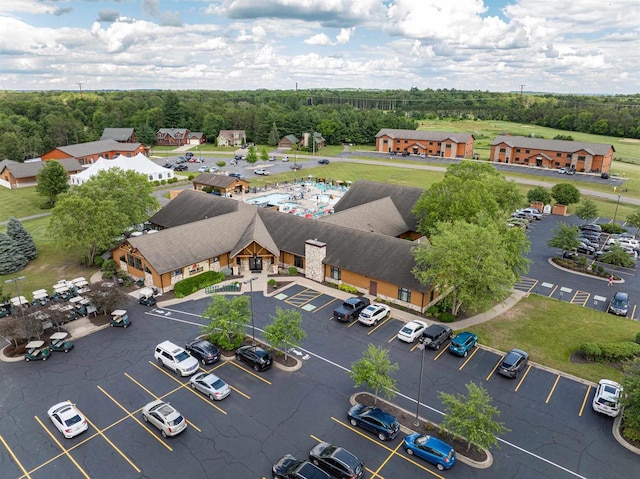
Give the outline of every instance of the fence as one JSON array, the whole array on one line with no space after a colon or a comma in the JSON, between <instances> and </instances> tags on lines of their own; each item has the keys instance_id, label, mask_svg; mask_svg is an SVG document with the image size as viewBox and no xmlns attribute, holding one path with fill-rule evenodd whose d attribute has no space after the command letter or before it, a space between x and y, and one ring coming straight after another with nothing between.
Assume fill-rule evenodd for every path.
<instances>
[{"instance_id":1,"label":"fence","mask_svg":"<svg viewBox=\"0 0 640 479\"><path fill-rule=\"evenodd\" d=\"M237 283L231 283L224 285L214 285L205 287L205 294L209 295L216 293L237 292L241 292L241 284L236 282Z\"/></svg>"}]
</instances>

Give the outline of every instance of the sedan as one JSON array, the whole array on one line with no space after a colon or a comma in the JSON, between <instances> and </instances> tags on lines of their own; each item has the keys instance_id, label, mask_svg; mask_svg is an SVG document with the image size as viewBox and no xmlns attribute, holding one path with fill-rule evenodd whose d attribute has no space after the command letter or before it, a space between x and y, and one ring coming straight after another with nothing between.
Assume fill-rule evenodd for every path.
<instances>
[{"instance_id":1,"label":"sedan","mask_svg":"<svg viewBox=\"0 0 640 479\"><path fill-rule=\"evenodd\" d=\"M257 169L253 172L257 175L267 176L269 175L269 171L265 169L261 168Z\"/></svg>"},{"instance_id":2,"label":"sedan","mask_svg":"<svg viewBox=\"0 0 640 479\"><path fill-rule=\"evenodd\" d=\"M504 358L497 370L499 374L512 378L516 378L528 364L528 353L518 349L512 349Z\"/></svg>"},{"instance_id":3,"label":"sedan","mask_svg":"<svg viewBox=\"0 0 640 479\"><path fill-rule=\"evenodd\" d=\"M577 248L576 248L578 252L583 253L588 255L596 253L595 252L595 248L586 243L582 241L580 241L580 242Z\"/></svg>"},{"instance_id":4,"label":"sedan","mask_svg":"<svg viewBox=\"0 0 640 479\"><path fill-rule=\"evenodd\" d=\"M412 343L418 338L422 336L423 333L427 327L427 323L423 321L419 320L415 320L406 324L398 333L398 339L405 342Z\"/></svg>"},{"instance_id":5,"label":"sedan","mask_svg":"<svg viewBox=\"0 0 640 479\"><path fill-rule=\"evenodd\" d=\"M613 417L619 416L620 408L619 399L622 394L623 388L619 383L605 379L599 380L599 382L592 404L594 411Z\"/></svg>"},{"instance_id":6,"label":"sedan","mask_svg":"<svg viewBox=\"0 0 640 479\"><path fill-rule=\"evenodd\" d=\"M192 388L197 390L208 396L210 400L221 400L225 398L230 394L231 390L225 382L214 374L201 372L195 375L190 378L190 384Z\"/></svg>"},{"instance_id":7,"label":"sedan","mask_svg":"<svg viewBox=\"0 0 640 479\"><path fill-rule=\"evenodd\" d=\"M352 426L358 426L375 433L381 441L392 440L396 437L400 429L399 423L394 416L379 408L371 406L366 406L362 404L355 404L348 412L349 421Z\"/></svg>"},{"instance_id":8,"label":"sedan","mask_svg":"<svg viewBox=\"0 0 640 479\"><path fill-rule=\"evenodd\" d=\"M242 346L236 350L236 358L238 361L242 361L252 366L255 371L263 371L269 369L273 363L273 358L267 351L257 346Z\"/></svg>"},{"instance_id":9,"label":"sedan","mask_svg":"<svg viewBox=\"0 0 640 479\"><path fill-rule=\"evenodd\" d=\"M287 162L289 161L289 157L288 156L284 156L281 161L283 162Z\"/></svg>"},{"instance_id":10,"label":"sedan","mask_svg":"<svg viewBox=\"0 0 640 479\"><path fill-rule=\"evenodd\" d=\"M457 334L449 344L449 352L463 357L467 357L470 349L474 347L477 343L478 338L474 333L466 332L462 332Z\"/></svg>"},{"instance_id":11,"label":"sedan","mask_svg":"<svg viewBox=\"0 0 640 479\"><path fill-rule=\"evenodd\" d=\"M318 164L325 165L327 165L331 162L327 159L320 159L319 161L318 159Z\"/></svg>"},{"instance_id":12,"label":"sedan","mask_svg":"<svg viewBox=\"0 0 640 479\"><path fill-rule=\"evenodd\" d=\"M186 419L174 408L170 404L160 400L156 400L145 405L142 410L142 417L145 422L149 422L158 429L164 437L174 436L186 429L187 425Z\"/></svg>"},{"instance_id":13,"label":"sedan","mask_svg":"<svg viewBox=\"0 0 640 479\"><path fill-rule=\"evenodd\" d=\"M629 305L629 297L628 293L622 292L616 292L611 300L607 309L607 312L615 315L622 316L627 316Z\"/></svg>"},{"instance_id":14,"label":"sedan","mask_svg":"<svg viewBox=\"0 0 640 479\"><path fill-rule=\"evenodd\" d=\"M174 171L186 171L188 170L188 166L185 164L180 164L174 167Z\"/></svg>"},{"instance_id":15,"label":"sedan","mask_svg":"<svg viewBox=\"0 0 640 479\"><path fill-rule=\"evenodd\" d=\"M361 323L369 326L373 325L377 325L379 321L384 319L388 317L390 313L390 308L386 305L378 303L373 303L365 308L359 315L358 320Z\"/></svg>"},{"instance_id":16,"label":"sedan","mask_svg":"<svg viewBox=\"0 0 640 479\"><path fill-rule=\"evenodd\" d=\"M202 365L213 364L220 360L220 350L214 345L207 340L195 339L185 345L185 350L192 356L200 361Z\"/></svg>"},{"instance_id":17,"label":"sedan","mask_svg":"<svg viewBox=\"0 0 640 479\"><path fill-rule=\"evenodd\" d=\"M450 469L456 462L456 454L453 447L437 438L430 436L416 433L407 436L404 441L403 447L409 455L414 455L435 465L440 470Z\"/></svg>"},{"instance_id":18,"label":"sedan","mask_svg":"<svg viewBox=\"0 0 640 479\"><path fill-rule=\"evenodd\" d=\"M309 461L331 475L333 477L339 479L359 479L363 477L365 469L364 465L360 459L348 451L339 446L330 444L326 442L321 442L312 449L309 454Z\"/></svg>"},{"instance_id":19,"label":"sedan","mask_svg":"<svg viewBox=\"0 0 640 479\"><path fill-rule=\"evenodd\" d=\"M88 429L88 423L84 416L76 409L75 405L68 401L64 401L53 406L49 409L47 413L49 417L58 430L68 439L76 436Z\"/></svg>"}]
</instances>

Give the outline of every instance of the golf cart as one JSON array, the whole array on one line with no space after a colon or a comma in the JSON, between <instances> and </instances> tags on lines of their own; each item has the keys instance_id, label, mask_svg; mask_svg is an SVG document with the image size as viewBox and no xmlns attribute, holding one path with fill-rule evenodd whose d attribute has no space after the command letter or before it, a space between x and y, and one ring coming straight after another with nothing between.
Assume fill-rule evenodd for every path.
<instances>
[{"instance_id":1,"label":"golf cart","mask_svg":"<svg viewBox=\"0 0 640 479\"><path fill-rule=\"evenodd\" d=\"M156 300L153 294L153 290L150 288L144 288L139 291L139 304L147 306L156 306Z\"/></svg>"},{"instance_id":2,"label":"golf cart","mask_svg":"<svg viewBox=\"0 0 640 479\"><path fill-rule=\"evenodd\" d=\"M40 304L41 306L45 306L50 300L48 293L45 289L41 289L39 290L33 291L33 300L31 304L35 306L36 305Z\"/></svg>"},{"instance_id":3,"label":"golf cart","mask_svg":"<svg viewBox=\"0 0 640 479\"><path fill-rule=\"evenodd\" d=\"M28 362L32 360L41 360L46 361L51 354L50 348L44 345L44 341L39 340L29 341L25 347L25 360Z\"/></svg>"},{"instance_id":4,"label":"golf cart","mask_svg":"<svg viewBox=\"0 0 640 479\"><path fill-rule=\"evenodd\" d=\"M52 351L62 352L66 353L74 347L73 343L70 339L69 333L65 332L57 332L52 334L50 338L50 347Z\"/></svg>"},{"instance_id":5,"label":"golf cart","mask_svg":"<svg viewBox=\"0 0 640 479\"><path fill-rule=\"evenodd\" d=\"M81 296L77 296L70 299L69 301L73 306L76 314L83 317L87 315L87 306L89 302L87 299Z\"/></svg>"},{"instance_id":6,"label":"golf cart","mask_svg":"<svg viewBox=\"0 0 640 479\"><path fill-rule=\"evenodd\" d=\"M126 310L115 310L112 312L112 316L110 320L110 327L121 327L126 328L131 325L131 321L129 318Z\"/></svg>"}]
</instances>

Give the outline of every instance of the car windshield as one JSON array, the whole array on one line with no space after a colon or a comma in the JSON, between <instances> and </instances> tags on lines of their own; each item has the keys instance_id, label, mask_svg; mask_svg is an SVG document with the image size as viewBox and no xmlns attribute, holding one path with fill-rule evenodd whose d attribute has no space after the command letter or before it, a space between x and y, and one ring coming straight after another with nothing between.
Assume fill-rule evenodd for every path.
<instances>
[{"instance_id":1,"label":"car windshield","mask_svg":"<svg viewBox=\"0 0 640 479\"><path fill-rule=\"evenodd\" d=\"M422 445L426 444L429 438L428 436L419 436L419 437L415 439L414 443L418 445Z\"/></svg>"},{"instance_id":2,"label":"car windshield","mask_svg":"<svg viewBox=\"0 0 640 479\"><path fill-rule=\"evenodd\" d=\"M75 416L65 419L65 425L69 427L79 422L81 422L82 419L81 418L79 415L75 415Z\"/></svg>"},{"instance_id":3,"label":"car windshield","mask_svg":"<svg viewBox=\"0 0 640 479\"><path fill-rule=\"evenodd\" d=\"M221 389L226 384L220 379L218 379L209 385L215 389Z\"/></svg>"},{"instance_id":4,"label":"car windshield","mask_svg":"<svg viewBox=\"0 0 640 479\"><path fill-rule=\"evenodd\" d=\"M176 418L171 421L169 421L166 423L170 426L174 426L179 424L185 419L180 415L179 414Z\"/></svg>"},{"instance_id":5,"label":"car windshield","mask_svg":"<svg viewBox=\"0 0 640 479\"><path fill-rule=\"evenodd\" d=\"M179 362L181 362L189 358L189 355L184 351L182 351L182 352L176 355L176 360Z\"/></svg>"},{"instance_id":6,"label":"car windshield","mask_svg":"<svg viewBox=\"0 0 640 479\"><path fill-rule=\"evenodd\" d=\"M616 387L609 385L605 385L603 389L604 391L605 392L613 396L617 396L618 394L618 390Z\"/></svg>"}]
</instances>

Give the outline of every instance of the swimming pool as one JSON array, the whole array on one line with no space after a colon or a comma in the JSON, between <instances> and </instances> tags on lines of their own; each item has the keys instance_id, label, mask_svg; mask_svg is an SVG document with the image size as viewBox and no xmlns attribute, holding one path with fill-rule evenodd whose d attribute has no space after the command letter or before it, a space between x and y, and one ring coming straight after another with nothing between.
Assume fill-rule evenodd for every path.
<instances>
[{"instance_id":1,"label":"swimming pool","mask_svg":"<svg viewBox=\"0 0 640 479\"><path fill-rule=\"evenodd\" d=\"M270 194L253 198L245 201L246 203L258 206L265 207L269 207L278 206L285 203L290 203L291 195L288 194L272 193Z\"/></svg>"}]
</instances>

